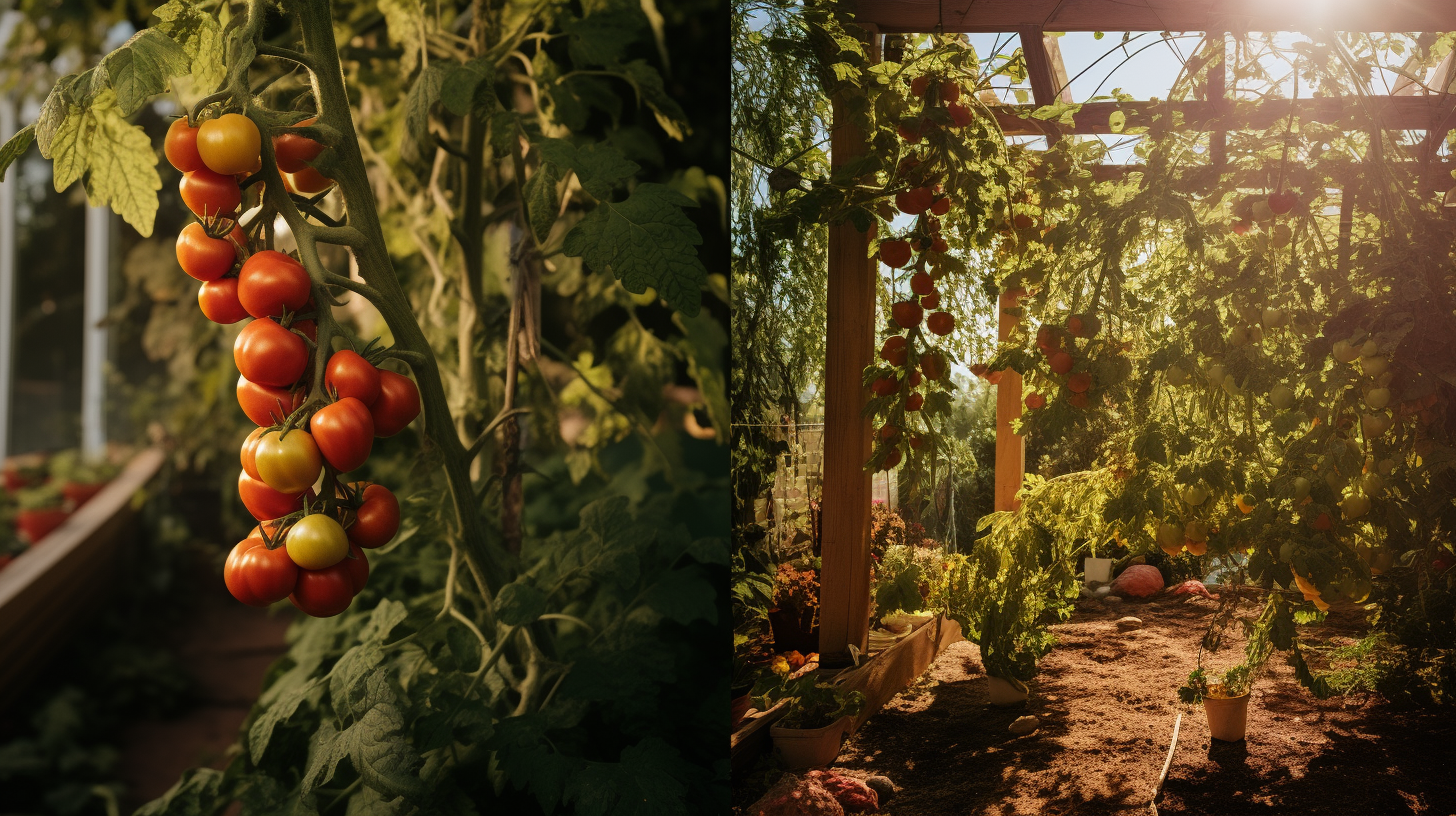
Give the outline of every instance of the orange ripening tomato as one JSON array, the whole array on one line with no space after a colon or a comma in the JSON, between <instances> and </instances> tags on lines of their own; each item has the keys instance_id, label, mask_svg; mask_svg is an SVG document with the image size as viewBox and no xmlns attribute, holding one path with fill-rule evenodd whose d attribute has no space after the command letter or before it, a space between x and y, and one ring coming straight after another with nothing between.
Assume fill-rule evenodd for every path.
<instances>
[{"instance_id":1,"label":"orange ripening tomato","mask_svg":"<svg viewBox=\"0 0 1456 816\"><path fill-rule=\"evenodd\" d=\"M274 387L257 384L240 375L236 388L237 399L246 416L256 425L268 426L281 422L304 403L303 389L296 390L286 387Z\"/></svg>"},{"instance_id":2,"label":"orange ripening tomato","mask_svg":"<svg viewBox=\"0 0 1456 816\"><path fill-rule=\"evenodd\" d=\"M249 316L237 297L237 278L221 278L201 283L198 296L199 306L204 315L213 322L226 325L237 322Z\"/></svg>"},{"instance_id":3,"label":"orange ripening tomato","mask_svg":"<svg viewBox=\"0 0 1456 816\"><path fill-rule=\"evenodd\" d=\"M260 480L253 479L246 472L239 472L239 493L244 506L256 520L265 521L280 518L302 508L305 492L286 494L276 491Z\"/></svg>"},{"instance_id":4,"label":"orange ripening tomato","mask_svg":"<svg viewBox=\"0 0 1456 816\"><path fill-rule=\"evenodd\" d=\"M185 174L179 186L180 193L185 205L197 216L204 219L235 212L239 209L242 199L242 194L237 180L231 176L218 174L205 167Z\"/></svg>"},{"instance_id":5,"label":"orange ripening tomato","mask_svg":"<svg viewBox=\"0 0 1456 816\"><path fill-rule=\"evenodd\" d=\"M201 223L193 222L182 229L178 236L176 247L177 260L185 273L197 280L206 282L220 278L232 269L237 257L237 251L233 242L243 247L247 247L247 238L241 229L235 226L226 238L214 238L209 236Z\"/></svg>"},{"instance_id":6,"label":"orange ripening tomato","mask_svg":"<svg viewBox=\"0 0 1456 816\"><path fill-rule=\"evenodd\" d=\"M259 165L261 138L258 128L248 117L237 113L229 113L200 124L197 135L197 150L207 168L213 172L224 176L248 173Z\"/></svg>"},{"instance_id":7,"label":"orange ripening tomato","mask_svg":"<svg viewBox=\"0 0 1456 816\"><path fill-rule=\"evenodd\" d=\"M306 167L301 170L288 176L289 185L295 192L305 195L311 195L319 193L330 188L334 182L312 167Z\"/></svg>"},{"instance_id":8,"label":"orange ripening tomato","mask_svg":"<svg viewBox=\"0 0 1456 816\"><path fill-rule=\"evenodd\" d=\"M263 479L256 469L256 451L258 442L266 431L262 426L253 430L245 440L240 449L240 463L245 473L255 480Z\"/></svg>"}]
</instances>

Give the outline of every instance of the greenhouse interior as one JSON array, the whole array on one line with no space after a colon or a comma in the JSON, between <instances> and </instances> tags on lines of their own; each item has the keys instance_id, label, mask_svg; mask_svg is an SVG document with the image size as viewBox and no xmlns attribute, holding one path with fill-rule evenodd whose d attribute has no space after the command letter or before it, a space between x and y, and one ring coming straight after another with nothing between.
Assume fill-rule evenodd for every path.
<instances>
[{"instance_id":1,"label":"greenhouse interior","mask_svg":"<svg viewBox=\"0 0 1456 816\"><path fill-rule=\"evenodd\" d=\"M734 814L1438 814L1456 810L1456 785L1443 767L1456 683L1456 446L1456 254L1456 6L1441 3L1250 0L862 0L837 4L748 0L733 6L732 805Z\"/></svg>"}]
</instances>

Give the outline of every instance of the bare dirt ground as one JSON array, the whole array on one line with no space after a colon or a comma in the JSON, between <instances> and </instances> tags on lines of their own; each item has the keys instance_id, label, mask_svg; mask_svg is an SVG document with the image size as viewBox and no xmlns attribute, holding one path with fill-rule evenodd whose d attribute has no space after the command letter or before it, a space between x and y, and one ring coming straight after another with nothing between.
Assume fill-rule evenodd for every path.
<instances>
[{"instance_id":1,"label":"bare dirt ground","mask_svg":"<svg viewBox=\"0 0 1456 816\"><path fill-rule=\"evenodd\" d=\"M1053 628L1061 642L1043 661L1029 703L1007 710L986 705L986 677L976 645L965 642L950 647L918 682L876 714L846 746L834 768L855 776L886 775L898 789L880 810L898 816L937 816L955 814L1148 814L1150 794L1163 763L1179 707L1175 691L1195 665L1200 640L1216 603L1200 597L1162 597L1113 605L1081 600L1071 621ZM1402 814L1456 814L1456 714L1396 707L1372 696L1315 700L1298 683L1277 652L1251 694L1246 741L1228 744L1211 740L1202 707L1190 708L1183 716L1179 745L1158 813L1221 816L1268 814L1379 816ZM1026 713L1041 718L1040 730L1024 737L1008 733L1008 724ZM1328 636L1353 631L1359 620L1331 618L1322 632ZM1144 620L1143 629L1120 633L1113 621L1128 614ZM1209 665L1221 669L1237 661L1237 653L1224 651Z\"/></svg>"}]
</instances>

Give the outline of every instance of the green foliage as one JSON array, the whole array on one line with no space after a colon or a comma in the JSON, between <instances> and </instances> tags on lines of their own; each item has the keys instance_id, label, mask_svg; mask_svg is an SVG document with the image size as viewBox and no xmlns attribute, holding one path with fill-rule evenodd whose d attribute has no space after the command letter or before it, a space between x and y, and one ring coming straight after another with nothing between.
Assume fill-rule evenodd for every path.
<instances>
[{"instance_id":1,"label":"green foliage","mask_svg":"<svg viewBox=\"0 0 1456 816\"><path fill-rule=\"evenodd\" d=\"M782 699L791 700L783 715L777 722L784 727L810 730L829 726L843 717L859 715L866 703L864 695L857 691L845 692L833 684L822 682L811 672L796 678L766 678L754 691L754 704L766 710Z\"/></svg>"},{"instance_id":2,"label":"green foliage","mask_svg":"<svg viewBox=\"0 0 1456 816\"><path fill-rule=\"evenodd\" d=\"M64 504L64 498L58 485L49 483L41 486L22 489L16 492L15 497L19 509L24 510L58 509Z\"/></svg>"}]
</instances>

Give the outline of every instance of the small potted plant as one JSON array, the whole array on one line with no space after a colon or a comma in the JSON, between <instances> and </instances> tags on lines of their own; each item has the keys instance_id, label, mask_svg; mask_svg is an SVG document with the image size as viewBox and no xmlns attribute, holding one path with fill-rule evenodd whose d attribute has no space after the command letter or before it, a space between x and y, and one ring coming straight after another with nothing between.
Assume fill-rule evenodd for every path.
<instances>
[{"instance_id":1,"label":"small potted plant","mask_svg":"<svg viewBox=\"0 0 1456 816\"><path fill-rule=\"evenodd\" d=\"M119 468L104 459L86 459L78 450L72 449L57 453L51 460L50 471L54 480L60 483L60 489L71 509L78 508L101 491L109 481L117 475Z\"/></svg>"},{"instance_id":2,"label":"small potted plant","mask_svg":"<svg viewBox=\"0 0 1456 816\"><path fill-rule=\"evenodd\" d=\"M774 607L767 611L774 640L774 647L777 652L796 651L806 653L818 651L818 624L819 574L815 563L818 559L806 558L779 564L774 587Z\"/></svg>"},{"instance_id":3,"label":"small potted plant","mask_svg":"<svg viewBox=\"0 0 1456 816\"><path fill-rule=\"evenodd\" d=\"M59 489L53 485L49 484L17 491L17 507L16 528L21 538L33 546L66 520L69 514L64 507L65 498Z\"/></svg>"},{"instance_id":4,"label":"small potted plant","mask_svg":"<svg viewBox=\"0 0 1456 816\"><path fill-rule=\"evenodd\" d=\"M1201 666L1190 673L1186 683L1178 691L1180 701L1190 704L1202 704L1208 720L1210 736L1221 741L1236 742L1245 739L1247 726L1247 709L1251 690L1252 672L1248 663L1241 663L1216 678L1210 677Z\"/></svg>"},{"instance_id":5,"label":"small potted plant","mask_svg":"<svg viewBox=\"0 0 1456 816\"><path fill-rule=\"evenodd\" d=\"M820 682L813 672L782 683L779 696L791 699L785 713L770 729L772 739L787 768L795 770L828 765L837 757L853 718L863 710L866 698L858 691L846 693L836 686ZM771 707L772 695L754 698Z\"/></svg>"},{"instance_id":6,"label":"small potted plant","mask_svg":"<svg viewBox=\"0 0 1456 816\"><path fill-rule=\"evenodd\" d=\"M46 456L41 453L30 453L9 458L3 467L4 484L6 491L14 492L29 487L39 486L48 479L48 465Z\"/></svg>"}]
</instances>

